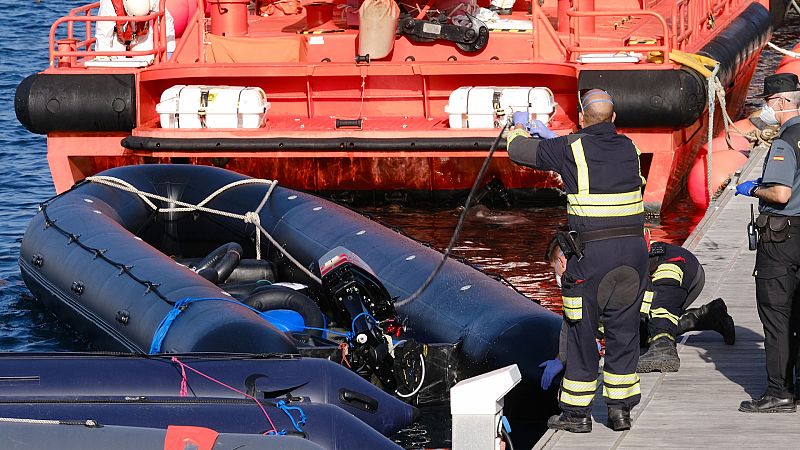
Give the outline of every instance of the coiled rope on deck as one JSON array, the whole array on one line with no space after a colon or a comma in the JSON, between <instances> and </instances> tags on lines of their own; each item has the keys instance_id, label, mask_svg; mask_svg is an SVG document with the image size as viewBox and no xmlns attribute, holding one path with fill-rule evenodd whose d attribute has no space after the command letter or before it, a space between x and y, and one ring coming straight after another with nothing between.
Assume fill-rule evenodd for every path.
<instances>
[{"instance_id":1,"label":"coiled rope on deck","mask_svg":"<svg viewBox=\"0 0 800 450\"><path fill-rule=\"evenodd\" d=\"M321 279L305 267L295 258L264 229L260 222L260 212L266 204L277 184L277 180L271 180L251 178L230 183L219 188L197 204L193 204L155 194L141 190L126 181L116 177L106 176L87 176L86 181L111 187L135 194L140 197L145 204L158 213L189 212L197 211L240 220L246 223L254 225L258 230L255 234L256 259L261 259L261 233L265 236L268 240L300 270L317 283L321 284ZM254 210L239 214L207 207L205 205L225 191L244 185L252 184L264 184L269 186L258 207ZM180 207L159 208L150 199L159 200L165 203L178 205Z\"/></svg>"}]
</instances>

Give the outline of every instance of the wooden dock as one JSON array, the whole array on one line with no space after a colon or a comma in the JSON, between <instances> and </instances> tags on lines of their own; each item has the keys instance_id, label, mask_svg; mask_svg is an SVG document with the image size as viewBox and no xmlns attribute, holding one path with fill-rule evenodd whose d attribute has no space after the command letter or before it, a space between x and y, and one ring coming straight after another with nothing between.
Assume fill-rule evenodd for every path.
<instances>
[{"instance_id":1,"label":"wooden dock","mask_svg":"<svg viewBox=\"0 0 800 450\"><path fill-rule=\"evenodd\" d=\"M680 372L641 374L642 402L631 412L634 420L631 431L614 432L605 424L607 411L598 392L593 411L593 432L588 434L548 431L533 448L540 449L714 448L800 448L800 414L751 414L739 412L738 407L741 401L760 396L766 388L765 358L762 326L757 315L753 271L756 252L749 251L745 231L750 215L750 205L756 203L755 199L734 195L733 182L711 208L684 245L695 253L705 269L706 283L704 290L692 306L697 307L719 297L724 299L736 325L736 343L732 346L725 345L720 335L710 331L686 333L679 341L678 349L681 360ZM765 152L764 148L754 151L740 178L744 180L760 176Z\"/></svg>"}]
</instances>

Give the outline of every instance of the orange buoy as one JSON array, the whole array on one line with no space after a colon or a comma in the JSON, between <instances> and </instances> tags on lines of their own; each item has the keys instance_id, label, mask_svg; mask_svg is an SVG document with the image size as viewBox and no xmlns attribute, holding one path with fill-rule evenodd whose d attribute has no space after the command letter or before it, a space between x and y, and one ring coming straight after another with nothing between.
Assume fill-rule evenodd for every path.
<instances>
[{"instance_id":1,"label":"orange buoy","mask_svg":"<svg viewBox=\"0 0 800 450\"><path fill-rule=\"evenodd\" d=\"M719 189L726 180L747 162L747 158L741 151L727 149L723 136L714 139L712 147L712 195ZM687 181L687 190L694 206L699 209L706 209L710 202L710 197L708 190L706 156L708 147L704 145L699 151L694 164L689 173ZM742 150L750 149L749 142ZM722 142L717 142L720 138Z\"/></svg>"}]
</instances>

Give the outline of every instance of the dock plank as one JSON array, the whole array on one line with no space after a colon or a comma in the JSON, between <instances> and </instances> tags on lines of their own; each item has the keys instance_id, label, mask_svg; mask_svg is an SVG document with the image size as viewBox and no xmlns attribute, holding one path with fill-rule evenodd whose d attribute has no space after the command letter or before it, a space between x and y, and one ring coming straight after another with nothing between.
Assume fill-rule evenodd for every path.
<instances>
[{"instance_id":1,"label":"dock plank","mask_svg":"<svg viewBox=\"0 0 800 450\"><path fill-rule=\"evenodd\" d=\"M585 434L549 431L535 445L534 449L563 449L720 448L793 448L800 440L797 414L746 414L738 411L739 402L762 394L766 386L765 358L763 340L763 330L756 311L755 287L752 275L756 254L747 248L746 226L750 216L750 204L757 204L755 199L733 195L733 186L729 186L708 212L684 245L695 253L706 271L706 287L693 306L699 306L718 297L724 298L736 325L737 339L735 346L726 346L717 333L708 331L688 333L682 337L678 349L681 359L681 367L678 373L662 374L658 373L642 374L642 402L631 412L634 422L631 431L614 432L605 425L606 407L600 398L595 401L593 413L593 433ZM765 148L753 150L750 161L743 171L742 179L756 178L761 171Z\"/></svg>"}]
</instances>

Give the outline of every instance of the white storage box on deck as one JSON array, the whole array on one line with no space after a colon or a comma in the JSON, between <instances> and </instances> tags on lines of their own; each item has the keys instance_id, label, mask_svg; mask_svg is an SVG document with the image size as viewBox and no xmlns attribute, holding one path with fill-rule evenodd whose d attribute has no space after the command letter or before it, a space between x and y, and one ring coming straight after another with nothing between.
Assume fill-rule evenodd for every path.
<instances>
[{"instance_id":1,"label":"white storage box on deck","mask_svg":"<svg viewBox=\"0 0 800 450\"><path fill-rule=\"evenodd\" d=\"M504 126L507 120L510 120L514 112L527 111L533 118L547 124L555 111L556 104L552 92L547 87L460 87L451 93L448 105L445 106L445 111L449 116L449 128L498 128Z\"/></svg>"},{"instance_id":2,"label":"white storage box on deck","mask_svg":"<svg viewBox=\"0 0 800 450\"><path fill-rule=\"evenodd\" d=\"M156 111L160 116L161 128L258 128L264 126L270 106L265 92L259 87L218 86L186 85L176 85L165 90L161 96L161 100L156 106Z\"/></svg>"}]
</instances>

